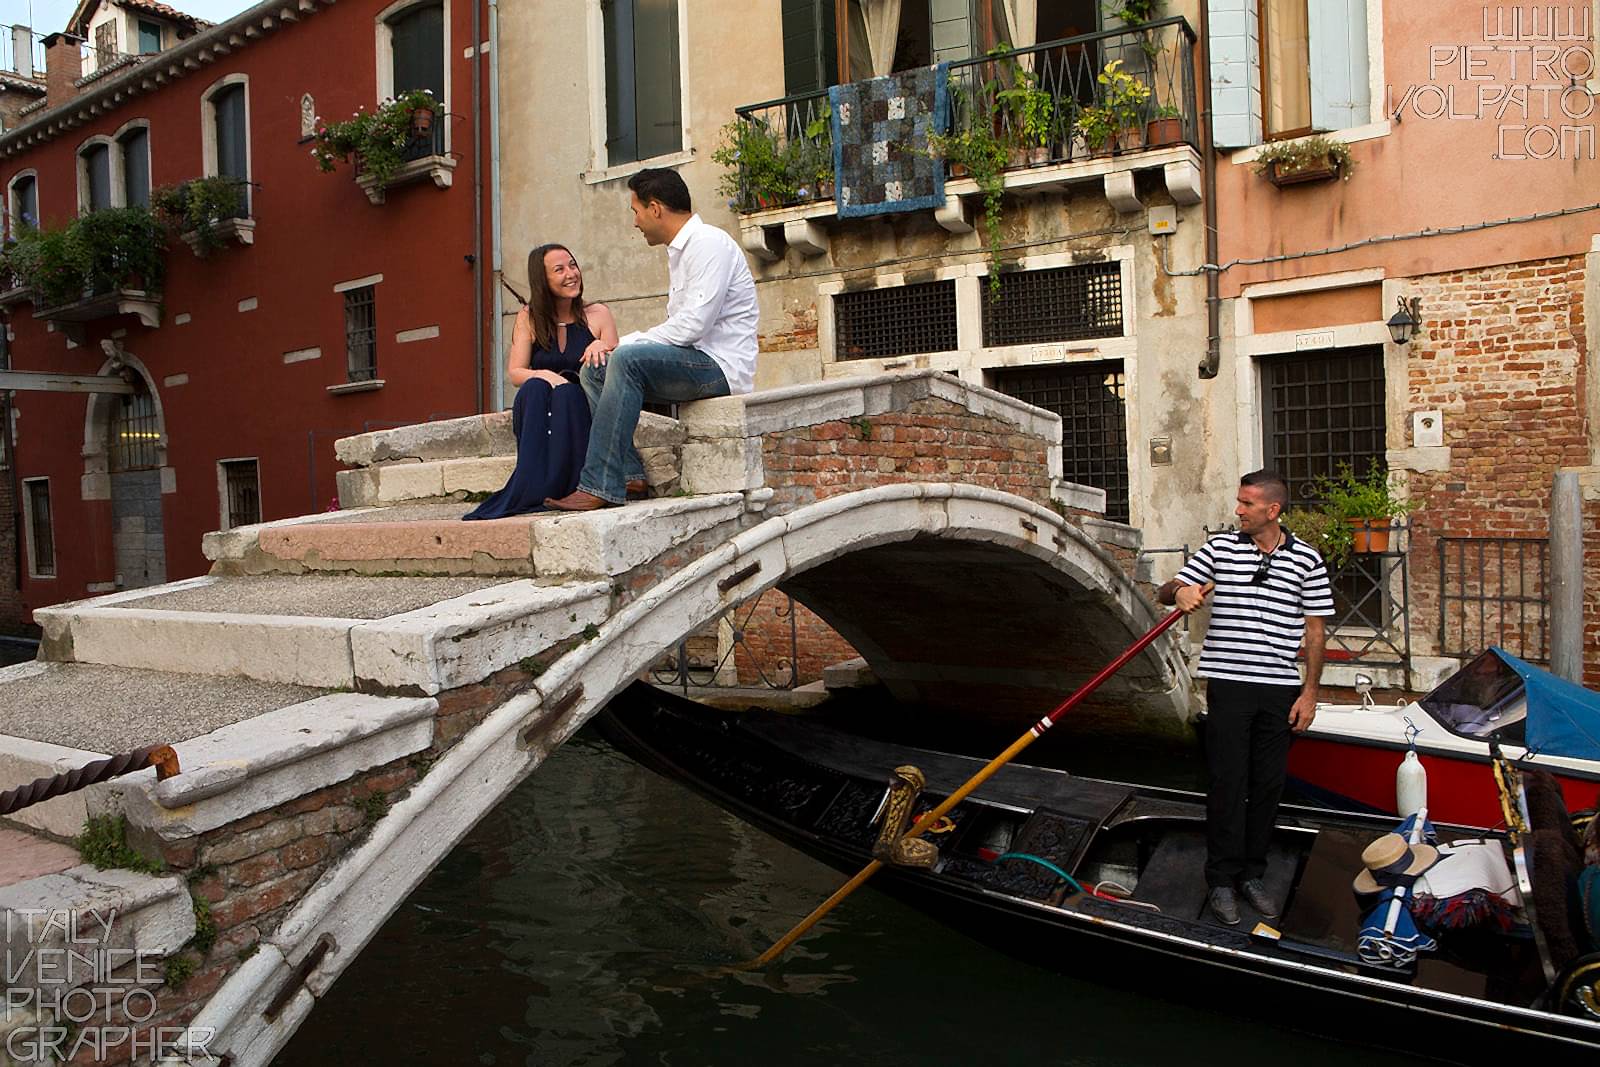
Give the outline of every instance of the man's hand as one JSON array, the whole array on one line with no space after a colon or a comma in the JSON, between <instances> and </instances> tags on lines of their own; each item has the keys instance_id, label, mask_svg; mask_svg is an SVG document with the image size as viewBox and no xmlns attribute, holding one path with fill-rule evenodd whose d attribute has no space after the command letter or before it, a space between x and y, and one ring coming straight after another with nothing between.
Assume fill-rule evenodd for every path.
<instances>
[{"instance_id":1,"label":"man's hand","mask_svg":"<svg viewBox=\"0 0 1600 1067\"><path fill-rule=\"evenodd\" d=\"M1191 614L1202 605L1205 599L1215 588L1214 583L1208 583L1203 586L1181 585L1174 592L1174 602L1178 609L1185 614Z\"/></svg>"},{"instance_id":2,"label":"man's hand","mask_svg":"<svg viewBox=\"0 0 1600 1067\"><path fill-rule=\"evenodd\" d=\"M604 341L596 339L585 350L580 359L580 363L585 366L602 367L606 365L609 354L613 349L607 346Z\"/></svg>"},{"instance_id":3,"label":"man's hand","mask_svg":"<svg viewBox=\"0 0 1600 1067\"><path fill-rule=\"evenodd\" d=\"M1303 691L1296 700L1291 708L1289 715L1289 723L1294 733L1304 733L1311 725L1315 717L1316 693Z\"/></svg>"}]
</instances>

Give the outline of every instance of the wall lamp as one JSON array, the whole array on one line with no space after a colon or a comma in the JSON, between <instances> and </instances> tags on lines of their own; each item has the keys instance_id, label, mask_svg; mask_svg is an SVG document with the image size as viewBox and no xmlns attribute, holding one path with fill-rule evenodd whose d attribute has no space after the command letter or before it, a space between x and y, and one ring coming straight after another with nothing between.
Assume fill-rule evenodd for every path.
<instances>
[{"instance_id":1,"label":"wall lamp","mask_svg":"<svg viewBox=\"0 0 1600 1067\"><path fill-rule=\"evenodd\" d=\"M1420 297L1412 296L1409 300L1405 297L1397 297L1397 312L1386 322L1394 343L1401 345L1407 344L1415 335L1420 326Z\"/></svg>"}]
</instances>

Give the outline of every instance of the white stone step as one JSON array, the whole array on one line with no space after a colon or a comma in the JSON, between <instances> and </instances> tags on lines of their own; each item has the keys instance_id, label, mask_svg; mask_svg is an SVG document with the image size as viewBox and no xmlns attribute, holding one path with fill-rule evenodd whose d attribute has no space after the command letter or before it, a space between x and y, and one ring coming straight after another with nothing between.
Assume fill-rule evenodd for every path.
<instances>
[{"instance_id":1,"label":"white stone step","mask_svg":"<svg viewBox=\"0 0 1600 1067\"><path fill-rule=\"evenodd\" d=\"M473 682L603 620L609 607L609 583L587 582L550 586L526 579L510 581L493 578L392 578L270 575L257 577L211 577L36 610L35 619L42 626L41 659L188 674L224 676L322 688L384 690L431 694Z\"/></svg>"}]
</instances>

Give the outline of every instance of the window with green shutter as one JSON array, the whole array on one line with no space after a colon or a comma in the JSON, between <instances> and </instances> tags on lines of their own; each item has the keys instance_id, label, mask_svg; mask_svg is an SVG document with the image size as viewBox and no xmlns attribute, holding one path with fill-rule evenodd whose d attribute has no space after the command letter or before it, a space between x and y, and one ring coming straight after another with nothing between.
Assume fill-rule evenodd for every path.
<instances>
[{"instance_id":1,"label":"window with green shutter","mask_svg":"<svg viewBox=\"0 0 1600 1067\"><path fill-rule=\"evenodd\" d=\"M602 0L602 22L605 50L606 156L608 165L643 160L682 151L681 87L679 63L678 0Z\"/></svg>"}]
</instances>

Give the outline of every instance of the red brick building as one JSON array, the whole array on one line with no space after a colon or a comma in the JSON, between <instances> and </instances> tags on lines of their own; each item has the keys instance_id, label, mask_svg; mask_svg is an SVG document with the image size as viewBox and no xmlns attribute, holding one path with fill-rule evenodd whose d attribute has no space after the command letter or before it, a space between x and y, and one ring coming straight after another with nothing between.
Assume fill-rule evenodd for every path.
<instances>
[{"instance_id":1,"label":"red brick building","mask_svg":"<svg viewBox=\"0 0 1600 1067\"><path fill-rule=\"evenodd\" d=\"M48 100L0 136L0 177L8 239L29 223L49 231L100 209L150 203L151 193L207 175L236 179L246 191L238 215L217 228L225 243L202 258L176 237L167 246L160 292L121 289L56 306L14 286L0 297L9 324L11 371L74 377L94 390L129 382L123 393L20 389L12 395L10 488L20 503L19 567L21 610L203 573L200 539L206 531L324 509L335 496L333 441L365 429L479 412L496 356L485 347L488 230L474 226L488 95L486 55L470 41L486 21L469 0L298 0L260 5L211 27L144 0L84 1L72 21L131 51L111 56L65 33L46 38ZM319 118L335 120L417 87L443 97L446 114L407 148L406 161L385 186L353 177L349 167L322 174L309 154L309 136ZM98 30L108 16L119 20L120 31Z\"/></svg>"}]
</instances>

